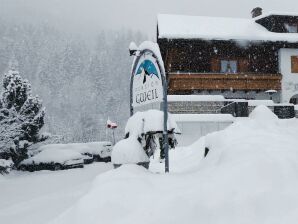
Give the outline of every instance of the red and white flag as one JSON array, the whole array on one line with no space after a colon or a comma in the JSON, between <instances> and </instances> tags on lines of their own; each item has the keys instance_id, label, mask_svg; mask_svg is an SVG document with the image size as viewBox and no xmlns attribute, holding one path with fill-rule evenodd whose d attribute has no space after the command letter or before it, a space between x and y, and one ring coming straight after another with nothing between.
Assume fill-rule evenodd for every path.
<instances>
[{"instance_id":1,"label":"red and white flag","mask_svg":"<svg viewBox=\"0 0 298 224\"><path fill-rule=\"evenodd\" d=\"M113 122L109 119L108 118L106 127L111 129L115 129L119 126L114 122Z\"/></svg>"}]
</instances>

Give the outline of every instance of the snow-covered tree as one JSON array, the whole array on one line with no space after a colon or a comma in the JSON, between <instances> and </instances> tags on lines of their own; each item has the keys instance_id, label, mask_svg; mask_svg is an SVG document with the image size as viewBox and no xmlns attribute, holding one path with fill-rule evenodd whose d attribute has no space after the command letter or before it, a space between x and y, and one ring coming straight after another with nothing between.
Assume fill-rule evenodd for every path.
<instances>
[{"instance_id":1,"label":"snow-covered tree","mask_svg":"<svg viewBox=\"0 0 298 224\"><path fill-rule=\"evenodd\" d=\"M43 127L44 123L45 110L42 106L42 102L37 96L33 96L31 90L31 85L19 75L19 72L12 69L7 72L4 76L3 83L3 92L0 98L0 159L12 159L14 163L18 163L27 156L27 149L30 145L38 142L42 140L39 135L39 131Z\"/></svg>"}]
</instances>

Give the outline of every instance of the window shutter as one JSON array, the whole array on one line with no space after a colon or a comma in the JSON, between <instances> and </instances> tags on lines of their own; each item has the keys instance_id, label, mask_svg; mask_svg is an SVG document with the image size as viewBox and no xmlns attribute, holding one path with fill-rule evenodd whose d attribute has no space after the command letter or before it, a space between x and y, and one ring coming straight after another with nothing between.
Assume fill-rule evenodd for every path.
<instances>
[{"instance_id":1,"label":"window shutter","mask_svg":"<svg viewBox=\"0 0 298 224\"><path fill-rule=\"evenodd\" d=\"M298 73L298 56L291 56L291 72L294 73Z\"/></svg>"}]
</instances>

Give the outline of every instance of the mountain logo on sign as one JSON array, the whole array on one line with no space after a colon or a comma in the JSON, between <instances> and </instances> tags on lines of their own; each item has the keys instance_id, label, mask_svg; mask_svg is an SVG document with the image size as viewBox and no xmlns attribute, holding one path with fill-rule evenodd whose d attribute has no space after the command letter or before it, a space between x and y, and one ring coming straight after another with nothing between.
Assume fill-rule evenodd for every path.
<instances>
[{"instance_id":1,"label":"mountain logo on sign","mask_svg":"<svg viewBox=\"0 0 298 224\"><path fill-rule=\"evenodd\" d=\"M136 75L141 75L139 76L143 77L143 84L145 84L147 80L147 76L151 78L153 78L155 75L159 80L158 72L155 66L152 62L153 61L148 60L144 60L140 65L137 71Z\"/></svg>"}]
</instances>

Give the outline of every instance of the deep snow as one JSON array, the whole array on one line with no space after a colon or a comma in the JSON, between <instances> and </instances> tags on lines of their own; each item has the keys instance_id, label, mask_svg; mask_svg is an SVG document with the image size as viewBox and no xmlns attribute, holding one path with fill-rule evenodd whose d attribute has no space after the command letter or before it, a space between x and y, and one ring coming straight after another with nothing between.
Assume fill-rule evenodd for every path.
<instances>
[{"instance_id":1,"label":"deep snow","mask_svg":"<svg viewBox=\"0 0 298 224\"><path fill-rule=\"evenodd\" d=\"M16 224L20 223L25 224L43 224L56 217L77 202L78 199L87 193L95 177L100 174L108 170L112 169L112 165L108 163L95 163L90 165L85 165L83 169L74 169L55 172L51 171L41 171L32 173L28 172L14 171L8 175L4 176L0 176L0 224Z\"/></svg>"},{"instance_id":2,"label":"deep snow","mask_svg":"<svg viewBox=\"0 0 298 224\"><path fill-rule=\"evenodd\" d=\"M297 119L279 120L266 106L258 106L249 118L238 119L230 126L224 130L207 135L189 147L179 148L170 152L170 174L163 174L164 167L161 163L151 163L150 171L135 165L125 165L117 169L108 171L97 176L91 185L97 166L92 166L74 171L70 171L69 175L65 175L67 171L55 172L35 172L31 177L21 176L17 173L0 179L0 187L5 189L4 193L0 189L0 197L5 196L5 200L0 202L0 220L15 220L23 216L28 219L31 215L43 223L57 224L96 223L145 223L167 223L171 224L180 223L221 223L287 224L296 223L298 219L298 156L297 143L298 123ZM53 179L54 189L46 185L49 174ZM211 150L205 160L203 156L205 145ZM84 175L90 175L87 179ZM43 192L40 196L39 190ZM22 191L23 187L27 190ZM5 208L8 203L8 209Z\"/></svg>"},{"instance_id":3,"label":"deep snow","mask_svg":"<svg viewBox=\"0 0 298 224\"><path fill-rule=\"evenodd\" d=\"M207 135L192 146L187 149L177 149L175 153L171 153L170 174L155 174L163 172L157 164L153 164L150 171L134 165L126 165L116 170L109 171L97 177L88 193L69 209L54 220L51 224L64 223L126 223L210 223L269 223L295 223L298 219L298 158L297 143L298 123L297 119L279 120L266 106L259 106L250 118L238 120L225 130ZM207 157L203 159L204 145L209 146L210 152Z\"/></svg>"}]
</instances>

